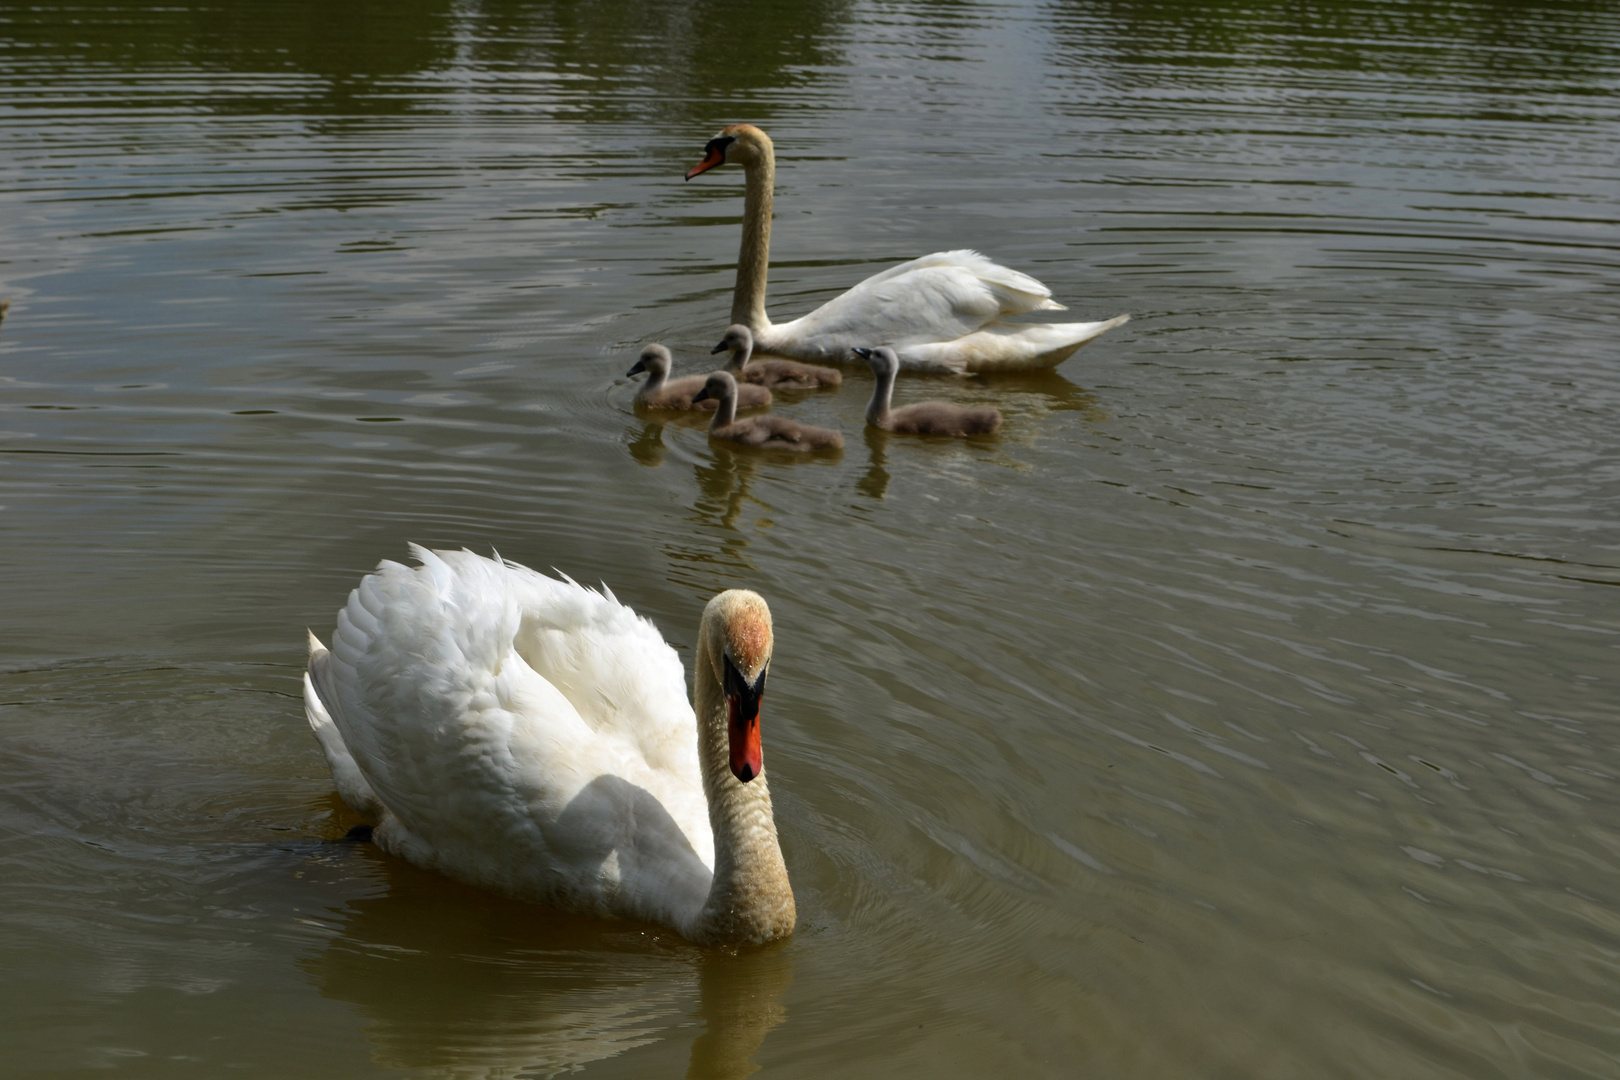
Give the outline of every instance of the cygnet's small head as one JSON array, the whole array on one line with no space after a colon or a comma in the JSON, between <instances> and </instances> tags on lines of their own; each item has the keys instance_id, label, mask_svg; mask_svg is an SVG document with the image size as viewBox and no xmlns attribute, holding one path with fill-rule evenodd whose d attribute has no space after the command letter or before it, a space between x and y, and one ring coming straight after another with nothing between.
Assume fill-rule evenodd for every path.
<instances>
[{"instance_id":1,"label":"cygnet's small head","mask_svg":"<svg viewBox=\"0 0 1620 1080\"><path fill-rule=\"evenodd\" d=\"M751 330L744 324L733 324L726 331L721 341L711 351L711 355L730 350L734 354L750 354L754 345Z\"/></svg>"},{"instance_id":2,"label":"cygnet's small head","mask_svg":"<svg viewBox=\"0 0 1620 1080\"><path fill-rule=\"evenodd\" d=\"M900 367L898 356L891 348L883 346L872 348L854 347L851 352L867 362L875 374L881 376L897 373Z\"/></svg>"},{"instance_id":3,"label":"cygnet's small head","mask_svg":"<svg viewBox=\"0 0 1620 1080\"><path fill-rule=\"evenodd\" d=\"M689 180L720 165L728 163L740 164L746 167L757 163L772 155L772 142L761 129L749 124L732 124L724 128L706 144L704 159L685 174L685 179Z\"/></svg>"},{"instance_id":4,"label":"cygnet's small head","mask_svg":"<svg viewBox=\"0 0 1620 1080\"><path fill-rule=\"evenodd\" d=\"M668 349L661 344L653 343L644 348L637 361L627 373L627 378L646 371L655 379L659 376L668 374L672 366L672 357Z\"/></svg>"},{"instance_id":5,"label":"cygnet's small head","mask_svg":"<svg viewBox=\"0 0 1620 1080\"><path fill-rule=\"evenodd\" d=\"M716 674L725 695L731 772L744 784L762 774L763 762L760 728L760 710L774 642L770 611L763 598L749 590L728 590L712 598L705 612L704 623L719 640L712 642L711 655L718 657Z\"/></svg>"},{"instance_id":6,"label":"cygnet's small head","mask_svg":"<svg viewBox=\"0 0 1620 1080\"><path fill-rule=\"evenodd\" d=\"M715 371L708 376L703 387L692 397L693 403L705 400L723 401L729 398L736 398L737 386L734 376L725 371Z\"/></svg>"}]
</instances>

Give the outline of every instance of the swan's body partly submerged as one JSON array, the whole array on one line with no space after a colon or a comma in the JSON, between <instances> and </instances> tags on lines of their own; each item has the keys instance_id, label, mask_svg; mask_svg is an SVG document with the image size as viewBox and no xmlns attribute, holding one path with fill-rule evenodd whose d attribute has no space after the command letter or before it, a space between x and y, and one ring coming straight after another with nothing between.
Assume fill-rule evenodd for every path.
<instances>
[{"instance_id":1,"label":"swan's body partly submerged","mask_svg":"<svg viewBox=\"0 0 1620 1080\"><path fill-rule=\"evenodd\" d=\"M874 392L866 412L867 423L882 430L898 433L957 436L993 433L1003 421L999 410L989 407L965 407L938 400L920 402L895 409L891 407L892 396L900 365L894 350L883 346L871 349L857 347L851 351L868 362L876 378Z\"/></svg>"},{"instance_id":2,"label":"swan's body partly submerged","mask_svg":"<svg viewBox=\"0 0 1620 1080\"><path fill-rule=\"evenodd\" d=\"M703 614L694 657L694 707L686 702L680 661L655 628L612 596L469 552L434 552L412 545L420 568L385 561L350 594L328 651L311 635L305 710L344 801L374 823L377 844L410 862L504 894L586 913L661 923L700 943L758 943L792 933L796 910L777 839L759 737L759 706L773 643L769 609L757 594L733 589L713 597Z\"/></svg>"},{"instance_id":3,"label":"swan's body partly submerged","mask_svg":"<svg viewBox=\"0 0 1620 1080\"><path fill-rule=\"evenodd\" d=\"M729 351L731 356L724 368L741 384L751 383L775 390L820 389L836 389L841 385L842 373L834 368L788 360L756 360L751 362L754 345L751 331L743 324L734 324L728 328L720 343L711 350L711 354Z\"/></svg>"},{"instance_id":4,"label":"swan's body partly submerged","mask_svg":"<svg viewBox=\"0 0 1620 1080\"><path fill-rule=\"evenodd\" d=\"M768 415L740 419L736 417L736 399L739 387L731 372L721 370L710 374L699 396L704 399L716 400L719 404L709 430L709 437L757 448L804 452L843 449L843 436L835 430L801 424L784 416Z\"/></svg>"},{"instance_id":5,"label":"swan's body partly submerged","mask_svg":"<svg viewBox=\"0 0 1620 1080\"><path fill-rule=\"evenodd\" d=\"M746 175L744 219L731 321L750 327L759 351L806 361L846 361L853 346L887 345L895 350L904 368L954 372L1027 370L1056 366L1088 341L1128 320L1128 314L1101 322L1042 324L1006 323L1009 317L1035 311L1063 309L1043 283L970 250L938 251L873 275L804 317L776 326L765 313L774 177L774 148L767 134L750 124L726 126L706 147L705 159L686 174L687 179L727 162L743 165Z\"/></svg>"},{"instance_id":6,"label":"swan's body partly submerged","mask_svg":"<svg viewBox=\"0 0 1620 1080\"><path fill-rule=\"evenodd\" d=\"M646 371L648 378L635 395L635 403L643 408L670 410L716 410L718 402L698 397L706 382L706 376L701 375L672 378L673 358L664 345L653 343L644 348L637 361L627 373L628 378ZM738 389L738 408L747 409L769 406L773 397L765 386L749 385Z\"/></svg>"}]
</instances>

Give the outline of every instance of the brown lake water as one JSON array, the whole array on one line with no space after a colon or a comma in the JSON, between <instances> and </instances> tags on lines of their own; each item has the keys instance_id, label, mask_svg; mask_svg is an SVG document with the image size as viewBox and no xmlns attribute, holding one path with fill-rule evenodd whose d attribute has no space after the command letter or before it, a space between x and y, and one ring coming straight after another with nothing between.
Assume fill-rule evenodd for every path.
<instances>
[{"instance_id":1,"label":"brown lake water","mask_svg":"<svg viewBox=\"0 0 1620 1080\"><path fill-rule=\"evenodd\" d=\"M1612 4L1480 2L593 3L459 0L144 4L0 5L0 353L0 1058L7 1076L508 1078L586 1076L1620 1077L1620 13ZM704 600L721 587L750 586L769 598L779 633L764 738L801 925L789 943L731 956L647 927L581 919L480 894L355 844L298 701L306 625L325 635L358 576L412 542L473 548L609 585L687 654ZM964 444L866 433L867 374L852 369L840 394L786 395L777 411L845 431L842 458L808 464L710 445L698 423L638 418L624 373L642 344L660 339L694 372L726 324L741 209L740 170L680 181L718 126L745 119L767 128L779 150L770 311L791 318L894 260L969 246L1043 279L1079 320L1134 315L1050 374L902 381L899 394L1000 406L1004 432Z\"/></svg>"}]
</instances>

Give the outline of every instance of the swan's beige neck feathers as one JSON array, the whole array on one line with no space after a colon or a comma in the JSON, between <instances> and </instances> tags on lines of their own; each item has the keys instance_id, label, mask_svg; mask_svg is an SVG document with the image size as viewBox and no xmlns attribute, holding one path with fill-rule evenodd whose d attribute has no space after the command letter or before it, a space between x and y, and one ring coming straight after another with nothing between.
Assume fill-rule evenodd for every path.
<instances>
[{"instance_id":1,"label":"swan's beige neck feathers","mask_svg":"<svg viewBox=\"0 0 1620 1080\"><path fill-rule=\"evenodd\" d=\"M742 235L731 316L731 322L744 324L757 334L771 326L765 311L775 169L773 143L764 132L750 125L734 125L724 130L738 139L728 151L728 157L745 168L745 198Z\"/></svg>"},{"instance_id":2,"label":"swan's beige neck feathers","mask_svg":"<svg viewBox=\"0 0 1620 1080\"><path fill-rule=\"evenodd\" d=\"M728 707L722 680L722 667L727 650L744 677L753 681L769 662L771 647L770 615L762 599L752 592L732 589L713 598L704 613L694 665L694 705L697 716L700 762L715 845L714 875L709 896L688 937L703 943L758 943L791 934L796 920L796 907L778 841L766 773L744 784L731 771L728 744Z\"/></svg>"}]
</instances>

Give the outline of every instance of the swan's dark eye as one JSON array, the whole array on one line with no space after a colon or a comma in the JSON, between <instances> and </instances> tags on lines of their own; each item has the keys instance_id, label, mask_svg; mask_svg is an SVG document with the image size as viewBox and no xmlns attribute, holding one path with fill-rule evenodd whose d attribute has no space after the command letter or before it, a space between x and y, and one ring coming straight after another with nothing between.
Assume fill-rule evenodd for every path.
<instances>
[{"instance_id":1,"label":"swan's dark eye","mask_svg":"<svg viewBox=\"0 0 1620 1080\"><path fill-rule=\"evenodd\" d=\"M723 159L726 151L737 138L730 136L725 136L712 139L705 145L705 154L718 154Z\"/></svg>"},{"instance_id":2,"label":"swan's dark eye","mask_svg":"<svg viewBox=\"0 0 1620 1080\"><path fill-rule=\"evenodd\" d=\"M724 658L725 665L724 678L724 691L727 696L735 696L742 702L753 702L753 709L744 711L750 715L758 709L757 701L762 696L768 671L768 665L762 670L752 686L750 686L729 655Z\"/></svg>"}]
</instances>

